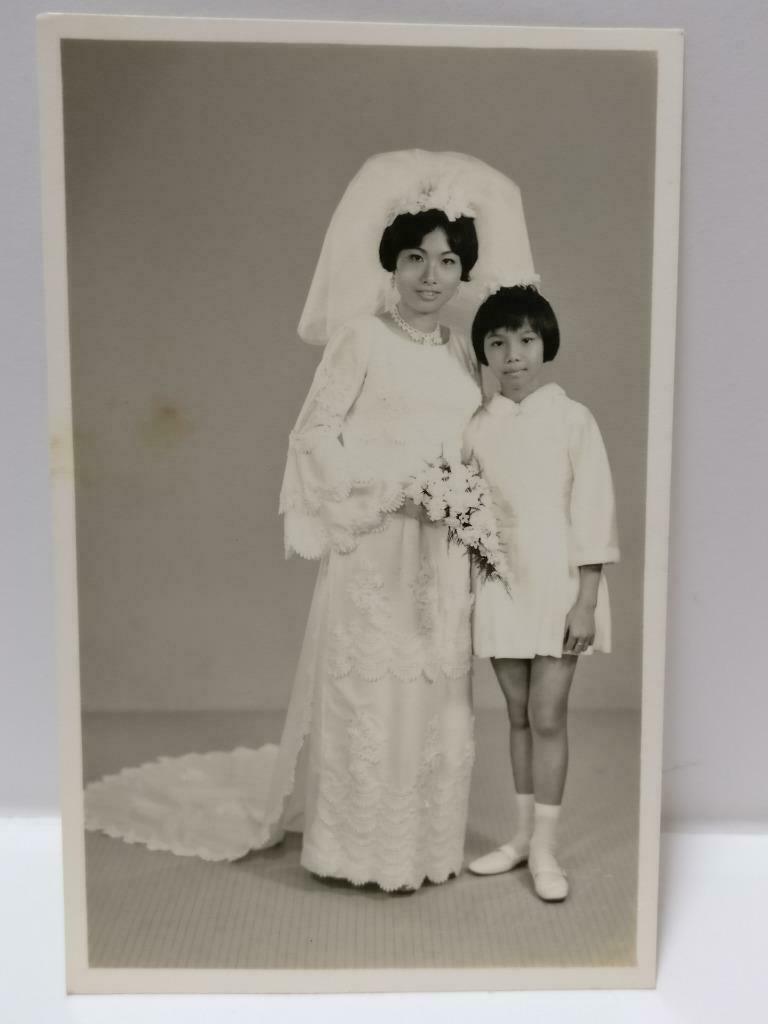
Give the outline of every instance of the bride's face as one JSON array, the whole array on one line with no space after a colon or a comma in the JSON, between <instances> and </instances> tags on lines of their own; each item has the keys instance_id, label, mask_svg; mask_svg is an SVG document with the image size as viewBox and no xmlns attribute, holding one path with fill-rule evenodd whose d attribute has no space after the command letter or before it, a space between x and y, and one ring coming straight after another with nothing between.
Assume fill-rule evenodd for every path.
<instances>
[{"instance_id":1,"label":"bride's face","mask_svg":"<svg viewBox=\"0 0 768 1024\"><path fill-rule=\"evenodd\" d=\"M460 281L462 270L460 258L451 250L445 231L441 228L436 228L422 238L420 245L416 248L402 250L398 255L395 273L395 282L401 298L401 312L420 316L437 313L455 293Z\"/></svg>"}]
</instances>

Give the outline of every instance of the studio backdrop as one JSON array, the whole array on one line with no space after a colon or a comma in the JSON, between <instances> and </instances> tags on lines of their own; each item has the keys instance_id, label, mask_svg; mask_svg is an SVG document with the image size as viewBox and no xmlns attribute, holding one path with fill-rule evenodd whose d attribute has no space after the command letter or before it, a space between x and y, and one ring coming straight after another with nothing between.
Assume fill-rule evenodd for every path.
<instances>
[{"instance_id":1,"label":"studio backdrop","mask_svg":"<svg viewBox=\"0 0 768 1024\"><path fill-rule=\"evenodd\" d=\"M613 656L593 658L578 675L571 703L584 707L640 707L646 450L650 334L656 74L655 53L548 50L481 51L363 46L65 40L62 45L70 327L82 695L84 710L279 709L287 704L317 565L284 558L278 503L287 439L322 351L299 341L296 328L328 221L351 175L375 152L413 147L468 152L509 175L520 185L536 270L560 320L563 344L549 374L594 412L606 440L617 493L622 562L608 569L614 621ZM499 701L487 663L477 663L476 700L481 705Z\"/></svg>"}]
</instances>

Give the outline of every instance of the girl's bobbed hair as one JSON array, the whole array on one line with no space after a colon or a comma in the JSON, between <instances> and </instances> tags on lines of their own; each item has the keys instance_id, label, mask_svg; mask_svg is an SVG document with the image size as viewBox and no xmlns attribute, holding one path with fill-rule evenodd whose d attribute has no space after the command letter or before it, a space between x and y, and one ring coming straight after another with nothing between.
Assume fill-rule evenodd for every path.
<instances>
[{"instance_id":1,"label":"girl's bobbed hair","mask_svg":"<svg viewBox=\"0 0 768 1024\"><path fill-rule=\"evenodd\" d=\"M560 333L557 319L550 303L532 286L512 286L501 288L487 298L479 307L473 321L471 333L474 352L480 364L487 365L484 344L488 335L501 329L518 330L527 322L532 330L541 337L543 344L543 358L545 362L555 359L560 343Z\"/></svg>"},{"instance_id":2,"label":"girl's bobbed hair","mask_svg":"<svg viewBox=\"0 0 768 1024\"><path fill-rule=\"evenodd\" d=\"M419 248L425 236L438 228L443 228L452 252L458 256L461 264L461 281L468 281L470 273L478 259L478 241L473 217L461 216L451 221L443 210L429 209L415 213L403 213L397 216L393 222L384 229L379 246L379 259L383 268L391 273L395 271L399 254L405 250Z\"/></svg>"}]
</instances>

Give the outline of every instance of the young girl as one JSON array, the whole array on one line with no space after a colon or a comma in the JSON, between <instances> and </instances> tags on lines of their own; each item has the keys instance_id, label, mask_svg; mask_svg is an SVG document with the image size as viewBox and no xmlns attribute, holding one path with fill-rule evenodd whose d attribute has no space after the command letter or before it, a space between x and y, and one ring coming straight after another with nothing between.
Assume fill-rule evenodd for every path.
<instances>
[{"instance_id":1,"label":"young girl","mask_svg":"<svg viewBox=\"0 0 768 1024\"><path fill-rule=\"evenodd\" d=\"M509 594L499 582L477 581L473 625L474 654L490 658L507 704L510 727L510 750L517 801L517 830L508 842L468 865L472 872L485 875L505 872L527 861L538 897L549 902L566 898L569 885L556 857L555 835L567 771L568 751L566 721L568 696L579 654L610 650L610 611L602 565L619 560L612 481L606 453L597 424L587 408L568 398L560 385L541 382L543 364L554 359L559 347L559 328L551 305L532 287L507 287L490 296L478 310L472 328L473 347L480 363L488 366L501 388L476 414L466 431L466 447L476 458L492 491L511 577Z\"/></svg>"}]
</instances>

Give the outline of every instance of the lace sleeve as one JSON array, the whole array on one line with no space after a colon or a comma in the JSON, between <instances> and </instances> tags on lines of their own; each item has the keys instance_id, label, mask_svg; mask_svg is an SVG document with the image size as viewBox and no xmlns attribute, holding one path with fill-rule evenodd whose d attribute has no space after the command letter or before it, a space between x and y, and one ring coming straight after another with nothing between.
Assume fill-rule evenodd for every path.
<instances>
[{"instance_id":1,"label":"lace sleeve","mask_svg":"<svg viewBox=\"0 0 768 1024\"><path fill-rule=\"evenodd\" d=\"M578 411L571 428L570 456L573 473L573 480L570 505L573 561L575 565L612 563L619 560L614 491L607 453L599 428L592 414L583 406L575 406Z\"/></svg>"},{"instance_id":2,"label":"lace sleeve","mask_svg":"<svg viewBox=\"0 0 768 1024\"><path fill-rule=\"evenodd\" d=\"M287 461L280 497L280 511L284 516L286 556L297 554L306 558L320 558L331 548L341 551L354 550L359 535L377 527L386 513L403 501L400 495L385 496L372 478L363 479L352 474L341 438L345 418L353 407L364 385L367 370L370 339L364 330L350 326L341 329L328 343L308 395L289 440Z\"/></svg>"}]
</instances>

